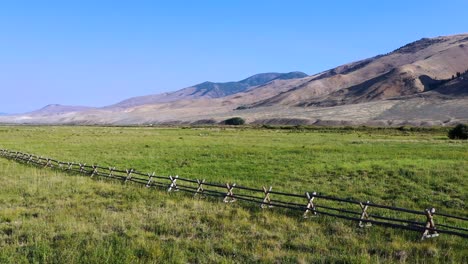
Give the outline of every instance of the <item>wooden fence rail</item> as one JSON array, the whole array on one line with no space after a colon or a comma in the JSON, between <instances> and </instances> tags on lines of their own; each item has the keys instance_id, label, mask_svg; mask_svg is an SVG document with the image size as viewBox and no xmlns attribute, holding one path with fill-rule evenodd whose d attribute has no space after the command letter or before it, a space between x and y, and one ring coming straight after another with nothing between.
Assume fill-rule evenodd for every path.
<instances>
[{"instance_id":1,"label":"wooden fence rail","mask_svg":"<svg viewBox=\"0 0 468 264\"><path fill-rule=\"evenodd\" d=\"M131 182L149 187L157 187L172 192L179 191L189 193L194 197L217 197L228 203L239 201L257 204L263 209L276 207L287 210L301 212L304 218L315 217L323 215L357 222L360 229L374 225L420 232L422 240L439 236L441 234L455 235L468 239L468 217L447 214L436 212L435 207L419 211L411 209L372 203L368 201L364 202L319 194L315 192L306 192L302 194L298 194L274 191L272 186L262 186L262 188L255 188L229 183L224 184L208 182L204 179L191 179L174 176L164 176L158 175L154 172L144 173L132 168L124 170L96 165L88 165L84 163L65 162L21 152L0 149L0 156L11 160L44 168L49 168L87 175L91 177L100 177L120 180L124 183ZM396 213L400 218L395 217ZM347 205L344 209L343 204Z\"/></svg>"}]
</instances>

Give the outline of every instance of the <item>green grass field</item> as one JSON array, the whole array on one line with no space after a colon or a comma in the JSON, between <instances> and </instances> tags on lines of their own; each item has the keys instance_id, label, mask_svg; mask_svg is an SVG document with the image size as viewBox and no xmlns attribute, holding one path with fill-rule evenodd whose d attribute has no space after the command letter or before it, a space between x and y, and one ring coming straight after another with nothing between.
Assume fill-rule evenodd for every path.
<instances>
[{"instance_id":1,"label":"green grass field","mask_svg":"<svg viewBox=\"0 0 468 264\"><path fill-rule=\"evenodd\" d=\"M354 222L325 217L302 219L300 213L290 213L276 208L263 210L256 206L241 203L225 204L218 200L197 200L181 193L171 193L105 180L98 180L51 170L34 168L0 158L0 179L2 183L0 195L0 262L5 263L182 263L309 262L373 263L377 262L462 263L468 261L468 239L445 235L421 242L419 233L379 227L359 229ZM186 178L203 179L214 182L233 182L250 187L273 186L274 190L298 193L313 191L329 195L421 210L433 207L442 212L466 216L468 196L468 142L448 140L443 130L403 131L392 129L318 129L184 128L90 127L60 127L0 126L0 147L36 154L61 160L137 169L143 172L155 172L160 175L179 175Z\"/></svg>"}]
</instances>

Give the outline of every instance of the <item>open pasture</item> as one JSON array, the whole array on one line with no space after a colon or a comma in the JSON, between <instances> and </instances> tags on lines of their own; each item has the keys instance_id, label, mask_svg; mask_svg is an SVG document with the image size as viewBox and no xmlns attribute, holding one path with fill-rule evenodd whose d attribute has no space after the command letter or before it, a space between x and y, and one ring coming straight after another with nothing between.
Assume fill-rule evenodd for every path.
<instances>
[{"instance_id":1,"label":"open pasture","mask_svg":"<svg viewBox=\"0 0 468 264\"><path fill-rule=\"evenodd\" d=\"M352 222L325 217L306 219L274 209L264 210L240 203L227 205L217 201L194 200L181 194L167 194L160 191L33 168L1 159L0 175L2 179L1 242L3 249L0 260L50 262L67 259L71 262L150 262L166 261L177 262L309 262L313 261L372 262L464 262L467 257L467 240L449 235L419 242L420 234L378 227L360 229ZM155 172L160 175L177 175L222 183L232 182L251 187L272 186L274 190L298 193L312 191L334 196L422 210L433 206L442 212L467 216L466 203L468 196L468 146L466 142L448 140L443 130L414 131L391 129L265 129L212 127L206 128L72 127L0 127L0 147L41 155L61 160L137 169L143 172Z\"/></svg>"}]
</instances>

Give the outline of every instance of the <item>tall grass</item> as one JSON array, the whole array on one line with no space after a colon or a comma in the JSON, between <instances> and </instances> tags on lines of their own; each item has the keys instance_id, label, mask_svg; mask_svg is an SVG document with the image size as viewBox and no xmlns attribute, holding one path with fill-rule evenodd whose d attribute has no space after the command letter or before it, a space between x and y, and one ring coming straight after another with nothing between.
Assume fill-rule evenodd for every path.
<instances>
[{"instance_id":1,"label":"tall grass","mask_svg":"<svg viewBox=\"0 0 468 264\"><path fill-rule=\"evenodd\" d=\"M187 196L128 185L32 168L0 159L0 180L2 184L0 195L0 262L11 263L84 263L169 263L322 262L374 263L379 262L443 262L462 263L467 261L467 241L458 237L444 236L421 242L417 233L375 227L360 230L354 223L326 217L303 219L297 214L285 212L277 208L266 210L247 204L225 204L215 200L193 199ZM443 134L418 132L404 133L388 133L336 132L206 128L198 129L112 128L90 127L0 127L0 146L67 160L137 168L165 175L173 174L219 182L227 181L252 186L273 185L274 189L295 192L311 191L419 209L432 206L451 213L466 215L468 144L461 141L449 141Z\"/></svg>"}]
</instances>

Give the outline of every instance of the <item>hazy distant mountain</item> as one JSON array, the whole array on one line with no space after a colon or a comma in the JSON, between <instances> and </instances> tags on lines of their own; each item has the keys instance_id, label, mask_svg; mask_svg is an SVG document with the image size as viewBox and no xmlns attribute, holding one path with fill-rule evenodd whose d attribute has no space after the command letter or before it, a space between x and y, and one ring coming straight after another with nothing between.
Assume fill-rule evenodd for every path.
<instances>
[{"instance_id":1,"label":"hazy distant mountain","mask_svg":"<svg viewBox=\"0 0 468 264\"><path fill-rule=\"evenodd\" d=\"M302 72L291 72L289 73L265 73L257 74L240 81L227 82L221 83L207 81L190 87L179 90L175 92L143 96L131 98L110 106L112 108L122 108L131 107L148 104L173 102L174 101L203 98L219 98L246 91L250 88L268 83L275 80L287 80L307 77L308 75Z\"/></svg>"},{"instance_id":2,"label":"hazy distant mountain","mask_svg":"<svg viewBox=\"0 0 468 264\"><path fill-rule=\"evenodd\" d=\"M264 73L255 75L243 80L236 82L219 83L207 82L193 86L196 90L190 95L195 95L199 97L206 96L213 98L218 98L246 91L248 89L251 87L262 85L277 79L280 80L285 80L301 78L307 77L308 75L304 73L300 72L291 72L289 73Z\"/></svg>"},{"instance_id":3,"label":"hazy distant mountain","mask_svg":"<svg viewBox=\"0 0 468 264\"><path fill-rule=\"evenodd\" d=\"M456 35L422 39L408 44L389 53L346 64L311 76L299 72L258 74L240 81L223 83L207 82L169 93L131 98L107 107L94 109L53 105L32 113L21 115L0 117L0 122L82 124L121 124L214 123L233 116L243 116L249 123L286 124L349 125L358 124L381 125L449 125L461 122L468 122L468 40L468 34Z\"/></svg>"},{"instance_id":4,"label":"hazy distant mountain","mask_svg":"<svg viewBox=\"0 0 468 264\"><path fill-rule=\"evenodd\" d=\"M93 109L96 109L92 107L80 106L69 106L57 104L50 104L38 110L31 112L25 114L28 115L32 116L53 115L57 115L74 112L80 112Z\"/></svg>"},{"instance_id":5,"label":"hazy distant mountain","mask_svg":"<svg viewBox=\"0 0 468 264\"><path fill-rule=\"evenodd\" d=\"M8 115L9 114L5 113L0 112L0 116Z\"/></svg>"}]
</instances>

